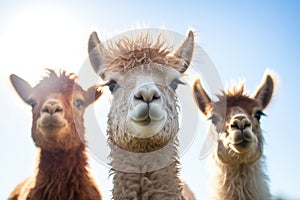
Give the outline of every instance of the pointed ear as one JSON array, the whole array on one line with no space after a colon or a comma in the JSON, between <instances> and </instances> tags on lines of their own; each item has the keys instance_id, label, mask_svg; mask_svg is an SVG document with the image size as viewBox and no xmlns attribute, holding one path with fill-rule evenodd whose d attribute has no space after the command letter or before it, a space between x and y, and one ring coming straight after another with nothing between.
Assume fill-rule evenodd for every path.
<instances>
[{"instance_id":1,"label":"pointed ear","mask_svg":"<svg viewBox=\"0 0 300 200\"><path fill-rule=\"evenodd\" d=\"M90 86L92 87L88 88L87 93L87 98L86 102L88 105L96 101L103 93L101 89L100 89L96 86Z\"/></svg>"},{"instance_id":2,"label":"pointed ear","mask_svg":"<svg viewBox=\"0 0 300 200\"><path fill-rule=\"evenodd\" d=\"M193 31L189 31L189 32L187 37L183 43L177 50L175 54L176 57L183 59L183 65L179 70L180 73L184 73L190 65L193 54L194 48L194 35Z\"/></svg>"},{"instance_id":3,"label":"pointed ear","mask_svg":"<svg viewBox=\"0 0 300 200\"><path fill-rule=\"evenodd\" d=\"M104 60L102 54L102 52L100 48L103 48L96 32L92 32L89 38L88 44L88 48L89 58L91 64L95 72L101 76L103 74L101 74L103 69L100 67L103 66Z\"/></svg>"},{"instance_id":4,"label":"pointed ear","mask_svg":"<svg viewBox=\"0 0 300 200\"><path fill-rule=\"evenodd\" d=\"M263 108L266 108L270 101L273 94L274 86L274 81L271 75L269 74L267 74L263 82L259 88L258 89L254 96L255 99L260 103Z\"/></svg>"},{"instance_id":5,"label":"pointed ear","mask_svg":"<svg viewBox=\"0 0 300 200\"><path fill-rule=\"evenodd\" d=\"M25 103L28 103L29 97L32 93L32 89L33 90L29 83L26 82L26 81L14 74L10 75L10 80L15 89L18 94L22 99Z\"/></svg>"},{"instance_id":6,"label":"pointed ear","mask_svg":"<svg viewBox=\"0 0 300 200\"><path fill-rule=\"evenodd\" d=\"M212 105L211 104L211 100L207 94L204 90L200 82L200 79L198 79L194 82L193 87L194 98L199 108L203 114L207 116L209 115L209 111Z\"/></svg>"}]
</instances>

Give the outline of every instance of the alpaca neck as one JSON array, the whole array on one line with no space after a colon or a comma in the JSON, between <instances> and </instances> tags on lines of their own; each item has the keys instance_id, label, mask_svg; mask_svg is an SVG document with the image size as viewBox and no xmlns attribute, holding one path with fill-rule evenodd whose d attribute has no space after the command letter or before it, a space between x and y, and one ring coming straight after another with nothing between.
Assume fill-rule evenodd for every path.
<instances>
[{"instance_id":1,"label":"alpaca neck","mask_svg":"<svg viewBox=\"0 0 300 200\"><path fill-rule=\"evenodd\" d=\"M114 178L113 199L178 199L182 200L181 193L182 188L178 176L179 171L178 166L177 140L172 142L159 150L150 152L138 153L125 151L119 148L115 145L110 144L111 148L112 166L112 170L114 174Z\"/></svg>"},{"instance_id":2,"label":"alpaca neck","mask_svg":"<svg viewBox=\"0 0 300 200\"><path fill-rule=\"evenodd\" d=\"M251 164L242 164L233 166L221 163L220 163L215 160L214 161L217 167L217 170L213 172L216 176L214 182L214 188L217 188L216 198L215 196L213 199L219 199L217 200L225 199L229 200L246 199L251 199L266 200L271 199L271 195L268 186L268 178L263 170L264 164L262 158L261 159Z\"/></svg>"},{"instance_id":3,"label":"alpaca neck","mask_svg":"<svg viewBox=\"0 0 300 200\"><path fill-rule=\"evenodd\" d=\"M55 152L56 153L43 150L40 150L39 164L37 169L36 182L35 186L30 192L30 199L97 199L101 199L98 191L93 182L91 181L90 176L86 168L88 164L85 149L85 145L81 144L78 148L67 151Z\"/></svg>"},{"instance_id":4,"label":"alpaca neck","mask_svg":"<svg viewBox=\"0 0 300 200\"><path fill-rule=\"evenodd\" d=\"M58 176L55 178L61 178L65 179L66 176L70 176L74 175L77 170L79 170L83 172L86 172L86 168L88 164L87 161L87 157L85 151L85 147L83 144L78 147L79 148L68 150L69 151L51 152L41 149L40 152L40 156L38 170L38 175L42 175L49 178L50 179L54 177L52 176Z\"/></svg>"}]
</instances>

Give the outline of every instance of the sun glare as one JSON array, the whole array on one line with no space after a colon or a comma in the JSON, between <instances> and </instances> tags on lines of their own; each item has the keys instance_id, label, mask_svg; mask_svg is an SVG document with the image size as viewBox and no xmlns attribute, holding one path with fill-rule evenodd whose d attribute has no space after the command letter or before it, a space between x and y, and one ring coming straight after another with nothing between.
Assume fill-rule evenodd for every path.
<instances>
[{"instance_id":1,"label":"sun glare","mask_svg":"<svg viewBox=\"0 0 300 200\"><path fill-rule=\"evenodd\" d=\"M1 79L6 79L12 73L16 73L20 75L30 82L35 82L44 72L44 68L52 68L56 69L61 68L69 70L71 72L76 72L80 67L86 57L85 44L87 40L83 32L77 15L65 9L58 6L56 7L46 6L48 7L37 7L24 9L7 21L7 25L0 34L0 50L1 58L0 62L1 70Z\"/></svg>"}]
</instances>

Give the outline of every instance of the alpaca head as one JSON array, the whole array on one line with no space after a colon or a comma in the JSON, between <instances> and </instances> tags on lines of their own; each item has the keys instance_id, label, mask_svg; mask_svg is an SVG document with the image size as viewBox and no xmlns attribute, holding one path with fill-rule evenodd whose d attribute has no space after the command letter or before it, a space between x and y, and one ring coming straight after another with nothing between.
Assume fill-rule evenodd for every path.
<instances>
[{"instance_id":1,"label":"alpaca head","mask_svg":"<svg viewBox=\"0 0 300 200\"><path fill-rule=\"evenodd\" d=\"M9 77L16 91L23 100L32 107L33 120L32 125L32 138L37 146L48 151L63 151L72 149L80 145L84 136L83 114L86 107L100 97L102 93L94 87L90 87L87 91L83 90L79 85L75 83L75 78L74 74L67 75L65 71L60 74L56 74L53 70L48 70L49 74L34 87L31 87L25 80L13 74Z\"/></svg>"},{"instance_id":2,"label":"alpaca head","mask_svg":"<svg viewBox=\"0 0 300 200\"><path fill-rule=\"evenodd\" d=\"M240 86L240 88L235 88L231 91L225 91L222 95L218 95L218 101L214 102L211 100L201 85L199 80L195 81L193 88L195 98L199 108L212 122L214 131L218 133L218 141L216 155L218 161L228 164L242 164L253 163L261 157L263 149L263 137L260 125L260 119L263 114L264 116L263 110L266 108L270 101L273 93L274 81L271 75L267 74L261 85L253 97L251 97L244 93L244 85Z\"/></svg>"},{"instance_id":3,"label":"alpaca head","mask_svg":"<svg viewBox=\"0 0 300 200\"><path fill-rule=\"evenodd\" d=\"M138 151L149 151L160 148L171 140L178 131L178 117L177 108L178 104L175 91L177 87L181 82L180 77L188 68L192 57L194 45L194 39L193 32L190 31L186 39L176 52L172 54L169 47L162 48L166 43L158 38L156 42L153 42L149 32L132 39L122 38L109 48L105 48L100 42L96 33L92 33L89 40L89 57L94 70L107 84L113 96L112 104L108 121L108 133L113 142L120 147L127 150Z\"/></svg>"}]
</instances>

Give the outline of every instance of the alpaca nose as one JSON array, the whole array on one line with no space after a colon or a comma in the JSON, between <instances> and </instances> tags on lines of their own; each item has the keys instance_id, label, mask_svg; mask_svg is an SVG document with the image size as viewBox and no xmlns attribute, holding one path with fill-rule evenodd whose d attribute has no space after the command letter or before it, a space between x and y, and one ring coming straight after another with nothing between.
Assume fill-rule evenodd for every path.
<instances>
[{"instance_id":1,"label":"alpaca nose","mask_svg":"<svg viewBox=\"0 0 300 200\"><path fill-rule=\"evenodd\" d=\"M160 99L161 97L160 92L156 86L152 84L148 85L145 85L138 89L134 94L134 99L139 100L141 100L147 103L149 103L153 101L153 100Z\"/></svg>"},{"instance_id":2,"label":"alpaca nose","mask_svg":"<svg viewBox=\"0 0 300 200\"><path fill-rule=\"evenodd\" d=\"M242 131L247 128L251 127L251 122L246 115L242 114L237 114L239 115L236 115L231 119L230 124L231 129L238 129L238 130Z\"/></svg>"},{"instance_id":3,"label":"alpaca nose","mask_svg":"<svg viewBox=\"0 0 300 200\"><path fill-rule=\"evenodd\" d=\"M63 108L61 104L58 100L52 99L51 100L47 100L43 105L42 109L42 113L47 113L51 115L57 113L61 113L63 112Z\"/></svg>"}]
</instances>

